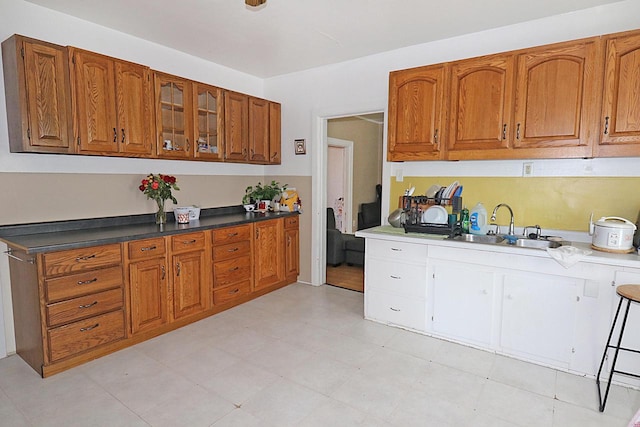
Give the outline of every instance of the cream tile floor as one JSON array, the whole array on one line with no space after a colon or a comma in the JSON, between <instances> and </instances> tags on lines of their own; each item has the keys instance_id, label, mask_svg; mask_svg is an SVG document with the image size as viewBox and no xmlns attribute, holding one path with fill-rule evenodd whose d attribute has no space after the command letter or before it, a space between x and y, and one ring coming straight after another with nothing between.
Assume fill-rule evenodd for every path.
<instances>
[{"instance_id":1,"label":"cream tile floor","mask_svg":"<svg viewBox=\"0 0 640 427\"><path fill-rule=\"evenodd\" d=\"M0 360L0 426L386 426L595 426L625 426L640 406L640 392L613 386L605 414L598 413L595 380L573 375L378 324L363 319L363 294L329 286L315 287L297 283L221 314L43 380L16 355Z\"/></svg>"}]
</instances>

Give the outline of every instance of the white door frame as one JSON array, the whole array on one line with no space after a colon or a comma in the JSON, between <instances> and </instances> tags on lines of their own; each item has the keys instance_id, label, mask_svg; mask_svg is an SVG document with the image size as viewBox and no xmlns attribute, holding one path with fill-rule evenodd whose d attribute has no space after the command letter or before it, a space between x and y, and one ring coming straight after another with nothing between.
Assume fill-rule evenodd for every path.
<instances>
[{"instance_id":1,"label":"white door frame","mask_svg":"<svg viewBox=\"0 0 640 427\"><path fill-rule=\"evenodd\" d=\"M346 233L351 234L353 229L352 207L353 203L353 172L354 150L354 141L344 140L342 139L327 137L327 146L339 147L344 149L343 180L344 178L343 186L345 193L344 195L343 218L348 220L346 223Z\"/></svg>"},{"instance_id":2,"label":"white door frame","mask_svg":"<svg viewBox=\"0 0 640 427\"><path fill-rule=\"evenodd\" d=\"M337 110L333 109L326 111L312 111L312 133L315 142L312 146L312 200L313 212L311 238L312 242L311 257L311 285L320 286L326 282L326 211L327 163L327 123L329 119L347 117L358 115L383 112L386 120L387 115L386 98L371 101L364 107ZM383 181L390 176L391 167L386 161L386 141L387 129L384 125L383 136ZM388 210L389 186L383 182L382 211Z\"/></svg>"}]
</instances>

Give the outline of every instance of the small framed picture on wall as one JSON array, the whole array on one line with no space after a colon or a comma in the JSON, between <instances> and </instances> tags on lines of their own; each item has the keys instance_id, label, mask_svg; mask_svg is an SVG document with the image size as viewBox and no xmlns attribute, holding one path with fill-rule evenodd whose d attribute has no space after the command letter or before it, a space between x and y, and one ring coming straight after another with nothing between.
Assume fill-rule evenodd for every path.
<instances>
[{"instance_id":1,"label":"small framed picture on wall","mask_svg":"<svg viewBox=\"0 0 640 427\"><path fill-rule=\"evenodd\" d=\"M306 153L306 143L305 139L296 139L295 141L294 139L295 154L298 155L305 155Z\"/></svg>"}]
</instances>

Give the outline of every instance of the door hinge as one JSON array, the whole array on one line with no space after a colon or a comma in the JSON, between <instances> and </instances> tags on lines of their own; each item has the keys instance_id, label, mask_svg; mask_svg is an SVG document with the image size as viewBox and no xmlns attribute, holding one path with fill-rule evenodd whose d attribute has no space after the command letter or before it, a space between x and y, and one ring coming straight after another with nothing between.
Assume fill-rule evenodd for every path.
<instances>
[{"instance_id":1,"label":"door hinge","mask_svg":"<svg viewBox=\"0 0 640 427\"><path fill-rule=\"evenodd\" d=\"M576 296L576 301L579 302L580 301L580 297L578 296Z\"/></svg>"},{"instance_id":2,"label":"door hinge","mask_svg":"<svg viewBox=\"0 0 640 427\"><path fill-rule=\"evenodd\" d=\"M435 279L435 273L433 273L432 276L433 279Z\"/></svg>"},{"instance_id":3,"label":"door hinge","mask_svg":"<svg viewBox=\"0 0 640 427\"><path fill-rule=\"evenodd\" d=\"M615 287L615 280L611 281L611 286L614 287Z\"/></svg>"},{"instance_id":4,"label":"door hinge","mask_svg":"<svg viewBox=\"0 0 640 427\"><path fill-rule=\"evenodd\" d=\"M77 145L80 146L81 144L81 142L80 137L77 137Z\"/></svg>"}]
</instances>

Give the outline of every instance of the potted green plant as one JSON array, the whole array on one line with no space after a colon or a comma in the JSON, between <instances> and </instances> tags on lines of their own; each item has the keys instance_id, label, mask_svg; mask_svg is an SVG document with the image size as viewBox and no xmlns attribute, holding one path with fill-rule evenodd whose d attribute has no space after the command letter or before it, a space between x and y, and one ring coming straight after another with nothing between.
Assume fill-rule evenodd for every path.
<instances>
[{"instance_id":1,"label":"potted green plant","mask_svg":"<svg viewBox=\"0 0 640 427\"><path fill-rule=\"evenodd\" d=\"M260 181L256 186L248 186L245 190L245 194L242 199L242 202L246 209L250 205L254 205L260 201L264 201L269 203L279 197L283 191L287 189L287 184L283 185L273 179L270 184L262 185Z\"/></svg>"}]
</instances>

